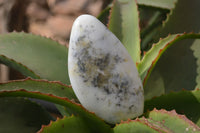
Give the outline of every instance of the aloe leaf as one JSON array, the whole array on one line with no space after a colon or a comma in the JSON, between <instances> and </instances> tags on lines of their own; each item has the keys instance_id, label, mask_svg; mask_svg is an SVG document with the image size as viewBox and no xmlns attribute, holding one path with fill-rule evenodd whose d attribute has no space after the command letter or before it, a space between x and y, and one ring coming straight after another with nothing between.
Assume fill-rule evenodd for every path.
<instances>
[{"instance_id":1,"label":"aloe leaf","mask_svg":"<svg viewBox=\"0 0 200 133\"><path fill-rule=\"evenodd\" d=\"M147 133L158 133L156 132L163 133L178 133L187 132L191 133L196 132L200 132L200 128L187 118L183 115L181 115L177 114L173 109L173 111L159 110L154 109L153 111L149 112L148 117L150 118L143 118L145 117L139 118L138 118L135 120L130 120L123 122L115 127L114 130L115 133L125 133L123 132L130 133L136 133L140 132Z\"/></svg>"},{"instance_id":2,"label":"aloe leaf","mask_svg":"<svg viewBox=\"0 0 200 133\"><path fill-rule=\"evenodd\" d=\"M147 10L148 9L144 10L146 9L140 9L140 22L141 20L146 21L148 21L145 19L149 19L148 23L146 24L145 29L144 28L141 32L141 38L145 38L143 37L148 34L150 32L161 23L162 19L161 20L162 16L161 18L162 12L160 11L153 11L149 9ZM148 14L146 13L151 12ZM151 18L148 18L149 17Z\"/></svg>"},{"instance_id":3,"label":"aloe leaf","mask_svg":"<svg viewBox=\"0 0 200 133\"><path fill-rule=\"evenodd\" d=\"M196 60L197 66L196 70L197 72L196 80L196 84L195 88L200 88L200 54L199 49L200 51L200 44L199 46L200 42L199 40L195 40L193 43L192 47L191 48L194 52L193 53Z\"/></svg>"},{"instance_id":4,"label":"aloe leaf","mask_svg":"<svg viewBox=\"0 0 200 133\"><path fill-rule=\"evenodd\" d=\"M108 23L108 19L111 7L109 6L107 7L99 14L97 18L104 24L106 25Z\"/></svg>"},{"instance_id":5,"label":"aloe leaf","mask_svg":"<svg viewBox=\"0 0 200 133\"><path fill-rule=\"evenodd\" d=\"M143 117L138 119L137 120L146 125L147 125L153 129L160 133L171 133L171 130L163 124L162 125L162 121L157 121L150 118L147 118Z\"/></svg>"},{"instance_id":6,"label":"aloe leaf","mask_svg":"<svg viewBox=\"0 0 200 133\"><path fill-rule=\"evenodd\" d=\"M109 23L108 27L118 38L126 48L135 63L140 61L140 36L139 21L137 5L134 0L114 0L113 5L111 11Z\"/></svg>"},{"instance_id":7,"label":"aloe leaf","mask_svg":"<svg viewBox=\"0 0 200 133\"><path fill-rule=\"evenodd\" d=\"M55 81L51 81L36 79L26 78L28 79L20 80L16 80L5 83L0 83L0 91L11 91L23 89L29 91L35 92L39 92L47 94L51 94L56 96L65 98L66 97L71 100L77 100L77 99L71 87L71 86L66 85L61 83L62 82Z\"/></svg>"},{"instance_id":8,"label":"aloe leaf","mask_svg":"<svg viewBox=\"0 0 200 133\"><path fill-rule=\"evenodd\" d=\"M68 133L66 132L71 133L90 133L90 131L87 126L88 125L85 125L84 121L78 117L72 116L70 117L65 117L62 119L57 119L54 123L52 120L50 124L46 126L42 126L41 130L37 132L40 133Z\"/></svg>"},{"instance_id":9,"label":"aloe leaf","mask_svg":"<svg viewBox=\"0 0 200 133\"><path fill-rule=\"evenodd\" d=\"M153 110L154 108L161 109L165 109L169 111L175 109L179 114L183 114L187 116L187 118L188 118L199 126L200 126L200 113L199 115L200 109L200 92L197 88L197 90L191 91L185 91L175 92L167 94L154 98L150 100L147 100L146 99L144 108L145 106L144 112L148 111L149 110Z\"/></svg>"},{"instance_id":10,"label":"aloe leaf","mask_svg":"<svg viewBox=\"0 0 200 133\"><path fill-rule=\"evenodd\" d=\"M200 1L198 0L193 0L193 2L191 2L187 0L178 0L175 7L168 16L167 20L163 23L163 27L160 31L158 35L161 35L158 37L163 37L169 34L169 33L174 34L180 33L183 32L199 32L200 28L199 24L200 18L195 16L198 15L200 10L198 7L199 7Z\"/></svg>"},{"instance_id":11,"label":"aloe leaf","mask_svg":"<svg viewBox=\"0 0 200 133\"><path fill-rule=\"evenodd\" d=\"M1 117L0 126L0 132L3 133L17 133L15 132L24 133L33 133L39 130L40 129L42 124L48 124L52 118L48 113L47 111L42 108L42 107L35 103L30 101L30 100L22 98L0 98L0 119Z\"/></svg>"},{"instance_id":12,"label":"aloe leaf","mask_svg":"<svg viewBox=\"0 0 200 133\"><path fill-rule=\"evenodd\" d=\"M137 3L141 5L150 6L159 8L168 9L173 9L175 6L175 2L176 4L177 0L137 0Z\"/></svg>"},{"instance_id":13,"label":"aloe leaf","mask_svg":"<svg viewBox=\"0 0 200 133\"><path fill-rule=\"evenodd\" d=\"M95 115L95 114L88 111L83 107L81 105L69 100L68 98L62 98L51 94L47 94L39 92L29 91L22 89L18 90L12 90L0 91L0 97L23 97L34 98L47 101L64 106L66 109L76 116L78 116L85 122L83 123L87 123L88 127L88 129L92 132L101 133L105 132L109 133L112 132L112 129L101 119Z\"/></svg>"},{"instance_id":14,"label":"aloe leaf","mask_svg":"<svg viewBox=\"0 0 200 133\"><path fill-rule=\"evenodd\" d=\"M170 111L162 110L157 110L155 109L149 113L149 118L153 120L158 121L166 127L167 127L169 131L176 133L180 133L187 132L189 133L200 132L200 128L188 119L183 115L178 115L175 111L175 110Z\"/></svg>"},{"instance_id":15,"label":"aloe leaf","mask_svg":"<svg viewBox=\"0 0 200 133\"><path fill-rule=\"evenodd\" d=\"M78 101L78 100L73 91L71 86L66 85L61 83L62 82L55 81L39 80L28 78L23 80L18 80L12 81L5 83L0 83L0 91L7 91L18 90L23 89L28 91L39 92L47 94L51 94L56 96L65 98L66 97L71 100L73 100ZM62 115L69 115L69 112L63 108L63 106L56 105L56 106Z\"/></svg>"},{"instance_id":16,"label":"aloe leaf","mask_svg":"<svg viewBox=\"0 0 200 133\"><path fill-rule=\"evenodd\" d=\"M151 75L150 78L153 78L154 74L155 71L159 72L165 84L165 92L168 93L171 91L178 91L182 89L183 88L189 90L196 88L199 88L199 75L200 71L199 67L200 61L199 62L200 55L198 54L200 49L199 48L200 40L184 40L179 42L178 41L177 45L174 45L167 50L164 55L160 58ZM166 22L163 24L163 28L157 32L157 39L162 38L168 35L169 34L174 34L186 32L191 32L200 33L200 17L196 17L198 16L200 11L199 7L200 5L200 1L198 0L193 0L193 2L191 2L187 0L178 0L175 7L171 12L168 17ZM160 86L154 86L154 88L160 88ZM154 85L154 82L150 83Z\"/></svg>"},{"instance_id":17,"label":"aloe leaf","mask_svg":"<svg viewBox=\"0 0 200 133\"><path fill-rule=\"evenodd\" d=\"M159 72L154 69L153 72L154 70L153 74L154 72L154 76L148 79L148 81L144 87L144 96L145 100L147 100L157 96L162 96L160 95L165 94L165 83ZM158 86L160 87L155 87Z\"/></svg>"},{"instance_id":18,"label":"aloe leaf","mask_svg":"<svg viewBox=\"0 0 200 133\"><path fill-rule=\"evenodd\" d=\"M0 54L0 63L5 64L10 67L15 69L16 70L17 70L22 73L22 74L33 78L38 79L41 77L36 74L30 69L26 66L22 64L21 63L9 58L5 56Z\"/></svg>"},{"instance_id":19,"label":"aloe leaf","mask_svg":"<svg viewBox=\"0 0 200 133\"><path fill-rule=\"evenodd\" d=\"M200 132L200 128L191 121L188 119L183 115L181 115L177 114L173 109L173 111L159 110L154 109L153 111L149 112L148 117L150 118L143 118L145 117L139 118L138 118L135 120L130 120L123 122L115 127L114 130L115 133L125 133L123 132L130 133L136 133L140 132L145 133L158 133L156 132L163 133L178 133L187 132L191 133L196 132Z\"/></svg>"},{"instance_id":20,"label":"aloe leaf","mask_svg":"<svg viewBox=\"0 0 200 133\"><path fill-rule=\"evenodd\" d=\"M0 62L5 64L16 69L26 76L29 76L33 78L44 78L44 79L60 81L63 83L70 84L68 75L67 64L67 48L52 40L47 38L42 37L35 35L23 33L10 33L8 34L0 35Z\"/></svg>"},{"instance_id":21,"label":"aloe leaf","mask_svg":"<svg viewBox=\"0 0 200 133\"><path fill-rule=\"evenodd\" d=\"M141 61L138 65L138 70L141 77L143 81L144 86L146 82L158 60L162 55L171 45L176 43L178 41L185 39L198 39L200 38L200 34L188 33L189 34L184 33L186 34L179 34L169 35L169 36L165 38L160 40L158 43L154 44L152 48L147 52L146 53L143 57Z\"/></svg>"},{"instance_id":22,"label":"aloe leaf","mask_svg":"<svg viewBox=\"0 0 200 133\"><path fill-rule=\"evenodd\" d=\"M152 128L154 127L151 127L146 124L145 124L138 119L134 120L125 122L120 123L122 124L116 125L116 127L114 129L114 133L158 133L157 131Z\"/></svg>"},{"instance_id":23,"label":"aloe leaf","mask_svg":"<svg viewBox=\"0 0 200 133\"><path fill-rule=\"evenodd\" d=\"M174 8L175 7L175 3L179 0L137 0L137 2L136 0L137 4L150 7L154 7L164 9L170 10Z\"/></svg>"},{"instance_id":24,"label":"aloe leaf","mask_svg":"<svg viewBox=\"0 0 200 133\"><path fill-rule=\"evenodd\" d=\"M145 54L142 59L140 63L139 62L137 66L141 79L142 77L143 83L144 84L145 84L145 80L147 80L144 78L149 78L146 76L148 76L152 69L149 67L153 67L153 66L157 61L161 55L164 51L165 49L166 51L167 46L169 47L170 42L171 42L179 35L171 35L167 37L166 38L161 40L156 44L154 44L152 48L147 52Z\"/></svg>"},{"instance_id":25,"label":"aloe leaf","mask_svg":"<svg viewBox=\"0 0 200 133\"><path fill-rule=\"evenodd\" d=\"M147 8L141 7L139 11L140 13L141 29L140 35L141 39L141 52L148 51L146 50L150 49L152 41L153 41L154 36L158 34L158 30L161 28L162 24L162 23L166 18L167 11L154 10L151 8Z\"/></svg>"}]
</instances>

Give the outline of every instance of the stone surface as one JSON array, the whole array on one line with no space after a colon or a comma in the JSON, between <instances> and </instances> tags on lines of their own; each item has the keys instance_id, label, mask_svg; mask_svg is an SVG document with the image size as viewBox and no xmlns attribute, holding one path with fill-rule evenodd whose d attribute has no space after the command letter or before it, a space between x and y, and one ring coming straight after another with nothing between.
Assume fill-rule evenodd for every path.
<instances>
[{"instance_id":1,"label":"stone surface","mask_svg":"<svg viewBox=\"0 0 200 133\"><path fill-rule=\"evenodd\" d=\"M103 24L94 17L89 15L82 15L77 18L73 25L70 40L68 60L68 65L70 81L75 93L83 106L90 111L94 112L98 116L102 118L106 121L110 123L117 123L123 120L136 117L143 113L144 99L143 92L143 88L137 69L130 56L123 45L121 43Z\"/></svg>"}]
</instances>

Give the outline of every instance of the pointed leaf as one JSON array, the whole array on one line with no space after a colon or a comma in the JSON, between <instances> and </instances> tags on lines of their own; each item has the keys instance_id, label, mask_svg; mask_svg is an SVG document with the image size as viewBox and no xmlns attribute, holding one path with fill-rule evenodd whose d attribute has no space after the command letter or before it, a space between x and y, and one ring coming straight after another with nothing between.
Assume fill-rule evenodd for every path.
<instances>
[{"instance_id":1,"label":"pointed leaf","mask_svg":"<svg viewBox=\"0 0 200 133\"><path fill-rule=\"evenodd\" d=\"M198 133L200 132L200 128L188 119L183 115L179 115L173 110L174 111L158 110L155 109L149 113L149 118L153 120L161 122L162 124L170 130L175 133L181 133L186 132L191 133L198 132Z\"/></svg>"},{"instance_id":2,"label":"pointed leaf","mask_svg":"<svg viewBox=\"0 0 200 133\"><path fill-rule=\"evenodd\" d=\"M156 130L151 127L150 127L147 125L139 121L139 119L135 120L129 122L128 120L128 122L124 122L118 125L114 128L114 133L158 133Z\"/></svg>"},{"instance_id":3,"label":"pointed leaf","mask_svg":"<svg viewBox=\"0 0 200 133\"><path fill-rule=\"evenodd\" d=\"M107 7L99 14L97 18L105 25L107 25L108 21L108 19L111 7L109 6Z\"/></svg>"},{"instance_id":4,"label":"pointed leaf","mask_svg":"<svg viewBox=\"0 0 200 133\"><path fill-rule=\"evenodd\" d=\"M126 48L135 63L140 61L140 39L139 20L137 6L134 0L114 0L113 5L110 16L109 24L109 28L118 38Z\"/></svg>"},{"instance_id":5,"label":"pointed leaf","mask_svg":"<svg viewBox=\"0 0 200 133\"><path fill-rule=\"evenodd\" d=\"M154 72L154 76L148 79L148 81L144 87L144 91L145 89L144 94L145 100L148 100L152 98L158 96L162 96L160 95L165 94L165 84L162 77L161 76L159 72L160 71L156 71L154 68L153 72L154 70L153 74ZM159 88L157 87L155 86L159 86Z\"/></svg>"},{"instance_id":6,"label":"pointed leaf","mask_svg":"<svg viewBox=\"0 0 200 133\"><path fill-rule=\"evenodd\" d=\"M154 98L150 100L145 101L145 107L144 111L146 112L148 110L153 110L154 108L161 109L171 110L175 109L178 113L183 114L184 114L191 120L195 123L200 126L200 113L199 115L200 109L200 91L198 90L194 90L196 91L184 91L173 93L171 93Z\"/></svg>"},{"instance_id":7,"label":"pointed leaf","mask_svg":"<svg viewBox=\"0 0 200 133\"><path fill-rule=\"evenodd\" d=\"M191 133L196 132L200 132L200 128L188 119L183 115L178 115L175 111L157 110L155 109L152 111L148 113L149 118L143 118L145 117L139 118L138 118L135 120L130 120L123 122L115 127L114 130L115 133L124 133L122 132L131 133L139 133L137 132L152 133L156 132L163 133L178 133L187 132Z\"/></svg>"},{"instance_id":8,"label":"pointed leaf","mask_svg":"<svg viewBox=\"0 0 200 133\"><path fill-rule=\"evenodd\" d=\"M3 133L33 133L39 130L40 129L42 124L48 124L52 118L48 113L47 111L37 104L28 100L29 99L19 98L0 98L0 119L1 117L0 126L0 132Z\"/></svg>"},{"instance_id":9,"label":"pointed leaf","mask_svg":"<svg viewBox=\"0 0 200 133\"><path fill-rule=\"evenodd\" d=\"M144 124L150 127L160 133L171 133L171 130L162 123L162 121L157 121L150 118L147 118L144 117L140 118L137 120Z\"/></svg>"},{"instance_id":10,"label":"pointed leaf","mask_svg":"<svg viewBox=\"0 0 200 133\"><path fill-rule=\"evenodd\" d=\"M91 132L100 133L106 132L108 133L112 132L112 129L108 125L103 122L104 121L95 115L95 114L88 111L83 107L79 104L77 104L74 102L73 102L66 98L63 98L49 94L39 93L41 92L27 91L22 89L20 90L2 91L0 91L0 97L26 97L39 99L47 101L64 106L66 109L76 116L78 116L85 122L83 123L87 123L88 127L88 128Z\"/></svg>"},{"instance_id":11,"label":"pointed leaf","mask_svg":"<svg viewBox=\"0 0 200 133\"><path fill-rule=\"evenodd\" d=\"M156 10L152 8L141 7L139 11L140 11L141 31L140 33L141 39L141 52L144 53L142 52L146 51L151 48L151 44L155 35L157 35L159 30L162 26L163 21L166 20L166 14L169 12L167 11Z\"/></svg>"},{"instance_id":12,"label":"pointed leaf","mask_svg":"<svg viewBox=\"0 0 200 133\"><path fill-rule=\"evenodd\" d=\"M90 131L87 126L88 125L85 125L84 121L79 118L79 117L72 116L70 117L65 117L62 119L58 119L54 122L50 121L52 122L50 124L46 126L42 126L42 129L37 133L90 133Z\"/></svg>"},{"instance_id":13,"label":"pointed leaf","mask_svg":"<svg viewBox=\"0 0 200 133\"><path fill-rule=\"evenodd\" d=\"M165 84L165 92L168 93L171 91L177 91L182 89L183 88L189 90L196 88L199 88L199 75L200 71L199 66L200 63L199 58L200 58L199 54L200 48L199 49L200 40L183 40L183 41L176 43L179 45L173 45L159 60L154 70L157 71L159 72ZM196 17L198 16L200 11L199 7L200 5L200 1L198 0L193 0L192 2L187 0L178 0L174 9L169 15L166 22L163 24L163 28L159 31L158 31L156 35L158 35L157 39L162 38L168 35L169 34L175 34L185 32L191 32L200 33L200 17ZM153 72L150 77L150 78L154 76L154 71ZM154 88L160 88L160 86L154 86ZM154 84L153 82L149 84Z\"/></svg>"},{"instance_id":14,"label":"pointed leaf","mask_svg":"<svg viewBox=\"0 0 200 133\"><path fill-rule=\"evenodd\" d=\"M141 77L143 81L143 85L144 83L145 85L146 81L150 75L150 74L154 67L160 57L167 49L168 48L173 44L175 44L175 42L185 39L189 39L193 38L200 39L200 34L188 33L189 34L184 33L186 34L178 34L170 35L167 37L161 40L157 43L146 53L141 61L138 65L138 70Z\"/></svg>"},{"instance_id":15,"label":"pointed leaf","mask_svg":"<svg viewBox=\"0 0 200 133\"><path fill-rule=\"evenodd\" d=\"M160 8L167 9L171 9L175 7L175 2L176 4L177 0L137 0L137 3L141 5L150 6Z\"/></svg>"},{"instance_id":16,"label":"pointed leaf","mask_svg":"<svg viewBox=\"0 0 200 133\"><path fill-rule=\"evenodd\" d=\"M30 34L22 33L10 33L8 34L0 35L0 62L1 62L7 65L16 69L26 76L29 76L33 78L42 78L50 80L55 80L60 81L63 83L70 84L68 75L67 64L67 48L50 39Z\"/></svg>"},{"instance_id":17,"label":"pointed leaf","mask_svg":"<svg viewBox=\"0 0 200 133\"><path fill-rule=\"evenodd\" d=\"M76 100L78 100L77 99L71 87L56 81L39 80L28 78L23 80L18 80L12 81L5 83L0 83L0 91L7 91L18 90L23 89L28 91L39 92L47 94L51 94L60 97L66 97L71 100L71 99Z\"/></svg>"},{"instance_id":18,"label":"pointed leaf","mask_svg":"<svg viewBox=\"0 0 200 133\"><path fill-rule=\"evenodd\" d=\"M54 81L40 80L36 80L28 78L24 80L18 80L12 81L5 83L0 83L0 91L5 91L18 90L23 89L28 91L39 92L47 94L52 94L56 96L63 97L67 97L68 99L78 101L78 100L75 95L71 87L61 83L62 82ZM62 106L56 105L56 106L62 115L67 115L69 112L66 111Z\"/></svg>"},{"instance_id":19,"label":"pointed leaf","mask_svg":"<svg viewBox=\"0 0 200 133\"><path fill-rule=\"evenodd\" d=\"M187 0L177 0L176 6L175 7L168 16L167 20L163 23L163 27L160 31L158 35L160 36L158 37L163 37L171 33L171 34L175 34L185 32L199 32L200 28L199 23L200 19L199 17L195 17L199 14L200 9L198 8L200 3L200 1L198 0L193 0L193 2L191 2ZM168 0L164 0L166 1Z\"/></svg>"}]
</instances>

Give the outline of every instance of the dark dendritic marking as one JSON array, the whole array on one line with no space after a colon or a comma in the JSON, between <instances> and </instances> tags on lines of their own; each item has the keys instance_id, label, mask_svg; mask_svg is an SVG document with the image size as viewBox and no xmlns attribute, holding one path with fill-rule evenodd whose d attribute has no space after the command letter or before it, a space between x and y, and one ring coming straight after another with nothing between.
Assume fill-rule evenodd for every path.
<instances>
[{"instance_id":1,"label":"dark dendritic marking","mask_svg":"<svg viewBox=\"0 0 200 133\"><path fill-rule=\"evenodd\" d=\"M102 88L100 89L105 90L103 91L107 93L105 94L109 94L108 95L112 93L109 88L109 87L108 83L109 77L104 75L100 73L97 73L97 77L96 75L91 82L91 84L95 87Z\"/></svg>"},{"instance_id":2,"label":"dark dendritic marking","mask_svg":"<svg viewBox=\"0 0 200 133\"><path fill-rule=\"evenodd\" d=\"M99 87L99 88L103 87L103 84L100 84L105 80L107 80L104 78L107 78L100 73L98 73L97 76L95 76L91 82L91 84L95 87Z\"/></svg>"},{"instance_id":3,"label":"dark dendritic marking","mask_svg":"<svg viewBox=\"0 0 200 133\"><path fill-rule=\"evenodd\" d=\"M110 88L106 85L106 86L103 87L103 89L106 93L107 95L112 94L112 92Z\"/></svg>"},{"instance_id":4,"label":"dark dendritic marking","mask_svg":"<svg viewBox=\"0 0 200 133\"><path fill-rule=\"evenodd\" d=\"M77 63L79 70L80 73L85 73L87 70L87 63L86 63L88 59L89 61L91 57L90 57L88 52L88 48L87 47L82 49L81 48L80 52L76 52L76 54L74 54L74 57L77 57ZM85 54L80 54L83 53Z\"/></svg>"},{"instance_id":5,"label":"dark dendritic marking","mask_svg":"<svg viewBox=\"0 0 200 133\"><path fill-rule=\"evenodd\" d=\"M92 85L95 87L99 88L109 95L112 94L117 94L115 95L119 98L117 99L123 100L122 96L123 97L128 94L127 90L128 90L130 86L130 82L128 77L120 76L120 74L117 74L113 75L112 72L112 68L113 70L116 64L117 66L117 63L122 63L120 62L125 61L117 55L114 56L110 55L110 53L99 55L99 57L93 57L93 56L89 54L88 49L90 48L84 48L79 51L79 54L76 54L77 58L77 63L79 74L83 79L84 82L86 82L90 81L91 85Z\"/></svg>"},{"instance_id":6,"label":"dark dendritic marking","mask_svg":"<svg viewBox=\"0 0 200 133\"><path fill-rule=\"evenodd\" d=\"M106 55L100 58L94 59L94 62L95 64L100 70L104 70L109 64L110 60L110 55L108 52Z\"/></svg>"},{"instance_id":7,"label":"dark dendritic marking","mask_svg":"<svg viewBox=\"0 0 200 133\"><path fill-rule=\"evenodd\" d=\"M132 84L130 77L126 75L121 75L120 73L116 74L113 74L112 70L114 70L118 63L122 63L125 62L125 59L116 54L117 55L113 55L110 53L106 53L99 51L98 50L92 47L92 42L90 41L85 41L85 39L90 40L87 35L83 35L78 38L75 45L79 46L79 49L74 50L74 57L77 59L78 73L83 80L83 82L87 82L94 87L101 89L106 95L110 95L114 93L116 101L114 104L118 107L126 106L122 104L122 102L127 101L130 95L137 95L137 92L130 92L130 88ZM97 96L97 100L101 100L102 101L106 100L106 98L98 97ZM128 107L131 109L135 106L133 105L132 105Z\"/></svg>"},{"instance_id":8,"label":"dark dendritic marking","mask_svg":"<svg viewBox=\"0 0 200 133\"><path fill-rule=\"evenodd\" d=\"M83 41L84 40L86 36L84 35L80 36L79 36L77 40L79 42ZM77 42L76 44L78 44Z\"/></svg>"},{"instance_id":9,"label":"dark dendritic marking","mask_svg":"<svg viewBox=\"0 0 200 133\"><path fill-rule=\"evenodd\" d=\"M79 72L84 73L86 72L86 67L84 62L79 58L77 63L79 70Z\"/></svg>"},{"instance_id":10,"label":"dark dendritic marking","mask_svg":"<svg viewBox=\"0 0 200 133\"><path fill-rule=\"evenodd\" d=\"M91 25L92 26L87 25L86 24L83 32L85 33L85 35L93 34L96 30L97 29L93 29L95 28Z\"/></svg>"},{"instance_id":11,"label":"dark dendritic marking","mask_svg":"<svg viewBox=\"0 0 200 133\"><path fill-rule=\"evenodd\" d=\"M129 97L133 96L138 95L140 91L130 91L130 87L133 85L129 76L117 74L113 74L112 71L118 63L121 63L125 60L117 56L112 56L110 53L104 54L97 56L93 56L89 54L89 48L83 48L78 55L77 61L78 71L79 75L83 78L83 82L87 82L91 84L92 86L97 88L103 91L107 95L109 95L114 94L115 96L116 102L111 104L115 104L116 107L128 108L131 113L133 109L134 111L134 103L129 106L123 105L124 101L127 101ZM108 98L104 97L96 96L97 101L104 101ZM94 51L96 50L92 50L90 51Z\"/></svg>"},{"instance_id":12,"label":"dark dendritic marking","mask_svg":"<svg viewBox=\"0 0 200 133\"><path fill-rule=\"evenodd\" d=\"M116 55L115 54L114 59L116 63L121 63L125 61L125 60L118 55Z\"/></svg>"},{"instance_id":13,"label":"dark dendritic marking","mask_svg":"<svg viewBox=\"0 0 200 133\"><path fill-rule=\"evenodd\" d=\"M77 59L77 64L78 70L74 70L82 77L83 81L84 82L88 82L85 84L91 85L101 90L106 94L102 96L95 94L96 100L100 102L103 101L108 101L108 106L113 105L120 108L127 108L130 110L126 113L128 113L132 112L135 108L135 104L123 104L128 101L130 100L128 98L139 95L142 95L143 91L141 89L129 88L133 86L133 84L131 79L128 75L124 75L120 73L117 74L113 71L118 64L126 62L127 60L117 54L113 55L112 53L106 53L100 49L97 49L92 47L93 42L89 41L90 39L91 41L90 36L89 34L93 34L95 31L92 26L87 26L88 29L83 29L86 34L81 36L74 41L76 45L73 56ZM111 101L114 103L109 102L109 101L108 97L106 95L107 95L111 95L115 97L115 101ZM106 35L99 39L106 39L103 37L107 37ZM115 44L119 43L118 39Z\"/></svg>"},{"instance_id":14,"label":"dark dendritic marking","mask_svg":"<svg viewBox=\"0 0 200 133\"><path fill-rule=\"evenodd\" d=\"M89 25L85 25L79 24L79 28L85 31L83 31L85 34L81 36L77 39L77 41L81 41L85 38L87 37L88 39L89 37L89 35L94 33L95 32L94 25L90 25L89 27ZM85 28L84 29L84 27L85 27ZM91 39L89 39L89 40L90 40Z\"/></svg>"},{"instance_id":15,"label":"dark dendritic marking","mask_svg":"<svg viewBox=\"0 0 200 133\"><path fill-rule=\"evenodd\" d=\"M118 89L117 94L122 94L120 93L127 94L127 90L129 89L130 85L130 80L129 82L130 79L128 77L120 76L120 74L117 74L113 75L112 79L112 83L117 89L118 87L117 91Z\"/></svg>"},{"instance_id":16,"label":"dark dendritic marking","mask_svg":"<svg viewBox=\"0 0 200 133\"><path fill-rule=\"evenodd\" d=\"M112 79L112 83L116 88L112 90L115 90L114 94L116 94L115 98L117 102L116 101L116 106L121 107L119 106L123 106L123 104L120 104L124 101L127 101L130 96L131 98L131 94L133 96L135 96L135 92L130 91L130 87L132 86L131 80L130 78L125 76L120 76L119 74L115 74L117 75L114 75ZM130 105L132 106L129 106L130 111L134 106L135 105ZM134 88L131 90L135 90Z\"/></svg>"},{"instance_id":17,"label":"dark dendritic marking","mask_svg":"<svg viewBox=\"0 0 200 133\"><path fill-rule=\"evenodd\" d=\"M115 105L120 107L121 105L122 104L118 103Z\"/></svg>"},{"instance_id":18,"label":"dark dendritic marking","mask_svg":"<svg viewBox=\"0 0 200 133\"><path fill-rule=\"evenodd\" d=\"M129 105L129 110L131 110L134 106L135 105L131 105L130 107Z\"/></svg>"}]
</instances>

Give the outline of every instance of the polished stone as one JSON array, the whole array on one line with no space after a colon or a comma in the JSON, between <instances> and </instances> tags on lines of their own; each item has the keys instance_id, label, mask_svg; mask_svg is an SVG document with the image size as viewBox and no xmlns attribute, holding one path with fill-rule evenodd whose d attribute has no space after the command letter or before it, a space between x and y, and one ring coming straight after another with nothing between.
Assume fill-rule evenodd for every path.
<instances>
[{"instance_id":1,"label":"polished stone","mask_svg":"<svg viewBox=\"0 0 200 133\"><path fill-rule=\"evenodd\" d=\"M144 99L143 88L136 66L125 48L113 33L108 30L99 20L92 16L88 15L80 15L75 21L72 28L70 40L68 60L68 67L71 84L76 95L83 106L90 111L94 112L98 116L110 123L118 123L122 120L126 120L129 118L135 118L143 113Z\"/></svg>"}]
</instances>

